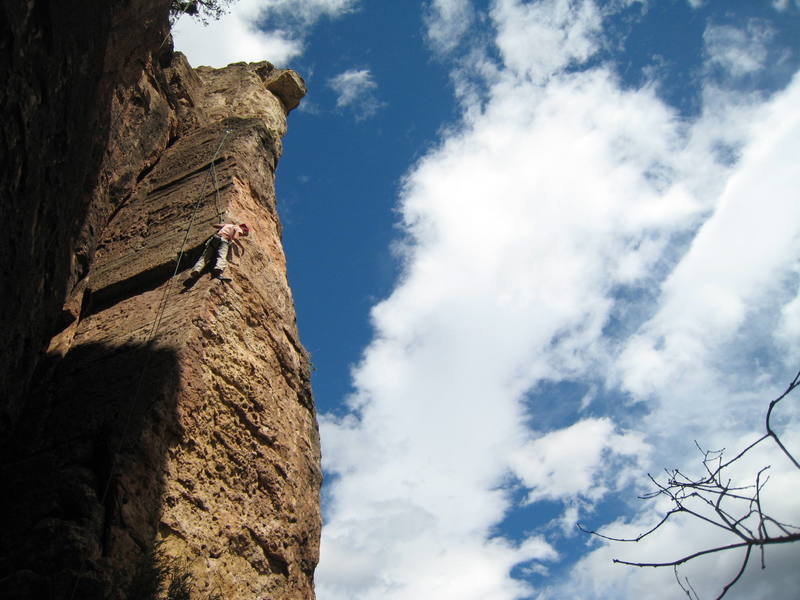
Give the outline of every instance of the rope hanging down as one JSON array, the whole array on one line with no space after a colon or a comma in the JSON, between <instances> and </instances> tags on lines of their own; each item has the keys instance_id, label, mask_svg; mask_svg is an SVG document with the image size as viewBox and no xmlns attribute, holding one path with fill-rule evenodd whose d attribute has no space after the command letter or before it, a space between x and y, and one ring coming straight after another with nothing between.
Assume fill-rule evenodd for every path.
<instances>
[{"instance_id":1,"label":"rope hanging down","mask_svg":"<svg viewBox=\"0 0 800 600\"><path fill-rule=\"evenodd\" d=\"M216 156L221 148L227 136L231 130L227 130L221 141L214 158L211 162L211 170L215 191L215 209L217 213L218 222L223 223L222 215L223 216L219 208L220 193L215 165L216 161Z\"/></svg>"},{"instance_id":2,"label":"rope hanging down","mask_svg":"<svg viewBox=\"0 0 800 600\"><path fill-rule=\"evenodd\" d=\"M162 296L153 325L145 343L149 343L154 338L161 323L166 306L169 293L171 290L174 279L178 272L185 252L185 246L195 219L196 214L200 204L205 195L205 192L208 181L208 172L207 174L200 193L194 205L191 215L190 220L185 232L178 255L174 271ZM215 188L215 207L219 221L223 218L218 205L219 195L215 166L216 159L230 131L226 130L212 158L210 172L213 176Z\"/></svg>"},{"instance_id":3,"label":"rope hanging down","mask_svg":"<svg viewBox=\"0 0 800 600\"><path fill-rule=\"evenodd\" d=\"M183 238L173 272L168 281L163 293L151 328L144 342L144 346L150 344L155 338L163 318L169 296L175 277L179 271L185 251L185 247L199 207L204 197L210 174L212 174L215 188L215 207L218 219L222 220L222 215L219 209L219 190L215 167L215 163L225 141L231 130L227 129L222 137L211 160L210 168L205 177L201 191L193 207L190 219ZM138 406L138 402L144 379L151 362L153 353L151 352L147 354L146 360L136 386L132 401L123 426L118 446L112 456L108 477L99 500L101 506L105 505L111 486L118 456L122 451L135 410ZM85 572L86 560L84 556L82 567L76 579L70 595L70 600L74 600L79 583Z\"/></svg>"}]
</instances>

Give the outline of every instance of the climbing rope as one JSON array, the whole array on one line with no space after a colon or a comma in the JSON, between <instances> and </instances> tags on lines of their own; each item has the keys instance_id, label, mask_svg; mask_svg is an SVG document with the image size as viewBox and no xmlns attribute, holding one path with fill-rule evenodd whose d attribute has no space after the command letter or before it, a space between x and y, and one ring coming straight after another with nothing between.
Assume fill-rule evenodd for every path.
<instances>
[{"instance_id":1,"label":"climbing rope","mask_svg":"<svg viewBox=\"0 0 800 600\"><path fill-rule=\"evenodd\" d=\"M169 293L171 290L173 281L179 270L185 251L185 246L195 219L196 214L200 204L205 195L206 186L208 182L208 173L200 193L194 205L191 215L190 220L185 232L178 255L174 271L168 282L161 299L155 320L145 343L149 343L154 338L155 334L160 326L166 306ZM215 208L217 213L218 219L222 220L222 215L219 209L219 192L216 175L215 164L216 159L230 131L226 130L212 158L210 172L212 173L215 187Z\"/></svg>"},{"instance_id":2,"label":"climbing rope","mask_svg":"<svg viewBox=\"0 0 800 600\"><path fill-rule=\"evenodd\" d=\"M222 215L219 209L219 190L215 167L216 160L228 135L232 133L230 129L226 129L212 158L210 168L205 177L201 191L193 207L190 219L184 235L173 272L168 281L163 293L153 322L149 332L144 341L144 347L154 340L162 321L175 278L179 271L185 251L185 247L199 207L204 197L209 178L209 173L213 174L213 178L215 189L215 206L218 218L222 221ZM154 353L149 352L147 356L136 386L130 408L127 414L121 434L118 446L111 458L111 463L108 476L99 501L100 506L104 506L110 491L116 465L117 457L122 451L128 432L131 423L137 407L143 383ZM85 572L87 558L84 557L82 566L73 586L69 600L74 600L79 583Z\"/></svg>"},{"instance_id":3,"label":"climbing rope","mask_svg":"<svg viewBox=\"0 0 800 600\"><path fill-rule=\"evenodd\" d=\"M211 171L213 179L215 190L215 207L217 214L218 218L218 222L222 223L222 214L219 208L220 193L219 188L216 171L215 164L215 160L212 160L211 165ZM226 130L225 136L223 136L223 139L217 151L222 147L222 144L230 131L231 130Z\"/></svg>"}]
</instances>

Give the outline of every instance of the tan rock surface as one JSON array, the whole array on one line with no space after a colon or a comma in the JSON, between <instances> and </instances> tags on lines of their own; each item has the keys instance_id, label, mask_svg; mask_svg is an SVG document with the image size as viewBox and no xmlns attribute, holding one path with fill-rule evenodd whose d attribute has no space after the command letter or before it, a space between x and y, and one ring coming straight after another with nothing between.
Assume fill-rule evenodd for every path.
<instances>
[{"instance_id":1,"label":"tan rock surface","mask_svg":"<svg viewBox=\"0 0 800 600\"><path fill-rule=\"evenodd\" d=\"M192 71L181 56L166 49L144 59L140 76L117 88L109 105L114 123L90 198L78 248L86 273L75 279L62 299L74 322L51 341L51 357L14 428L12 441L2 463L4 480L17 494L3 500L2 513L10 516L0 546L0 596L11 598L125 598L138 582L154 548L190 574L196 598L299 600L313 598L313 572L318 560L320 464L316 416L310 389L308 358L299 341L281 241L281 227L275 202L274 175L288 114L306 91L300 76L262 63ZM205 277L185 288L186 270L219 220L249 223L252 229L244 254L231 262L228 285ZM172 277L180 248L186 252L176 277Z\"/></svg>"}]
</instances>

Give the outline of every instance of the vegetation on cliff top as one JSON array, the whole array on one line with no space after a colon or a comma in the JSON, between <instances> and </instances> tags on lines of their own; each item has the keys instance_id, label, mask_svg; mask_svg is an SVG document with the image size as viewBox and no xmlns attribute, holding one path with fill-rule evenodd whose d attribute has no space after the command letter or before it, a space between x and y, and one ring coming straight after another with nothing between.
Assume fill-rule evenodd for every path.
<instances>
[{"instance_id":1,"label":"vegetation on cliff top","mask_svg":"<svg viewBox=\"0 0 800 600\"><path fill-rule=\"evenodd\" d=\"M172 0L170 9L172 18L174 18L182 14L188 14L193 16L205 23L210 19L219 19L225 14L227 7L235 0Z\"/></svg>"}]
</instances>

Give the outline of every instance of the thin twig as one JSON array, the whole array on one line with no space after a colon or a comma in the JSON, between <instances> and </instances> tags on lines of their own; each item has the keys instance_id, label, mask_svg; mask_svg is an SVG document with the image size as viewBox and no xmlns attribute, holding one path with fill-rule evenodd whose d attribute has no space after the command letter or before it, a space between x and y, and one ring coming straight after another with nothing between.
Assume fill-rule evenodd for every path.
<instances>
[{"instance_id":1,"label":"thin twig","mask_svg":"<svg viewBox=\"0 0 800 600\"><path fill-rule=\"evenodd\" d=\"M680 579L676 565L673 569L675 578L679 586L685 593L690 600L699 600L696 595L693 597L691 592L693 591L689 582L688 578L686 578L686 581L688 588L684 586Z\"/></svg>"},{"instance_id":2,"label":"thin twig","mask_svg":"<svg viewBox=\"0 0 800 600\"><path fill-rule=\"evenodd\" d=\"M750 554L753 546L748 546L745 555L744 559L738 572L734 578L726 585L723 588L721 594L714 600L721 600L725 596L728 591L740 578L744 571L749 560ZM763 551L763 545L762 548Z\"/></svg>"},{"instance_id":3,"label":"thin twig","mask_svg":"<svg viewBox=\"0 0 800 600\"><path fill-rule=\"evenodd\" d=\"M800 469L800 462L788 451L772 428L770 419L774 408L781 401L797 387L800 385L800 371L798 371L793 380L783 394L770 403L765 420L767 433L776 443L784 453L795 466L796 468Z\"/></svg>"},{"instance_id":4,"label":"thin twig","mask_svg":"<svg viewBox=\"0 0 800 600\"><path fill-rule=\"evenodd\" d=\"M618 538L607 536L596 531L585 529L580 523L576 523L577 528L583 532L589 534L611 541L624 542L637 542L655 531L668 520L670 516L676 512L681 512L682 509L673 509L664 515L664 517L653 527L649 530L641 534L635 538L628 539L624 538Z\"/></svg>"}]
</instances>

